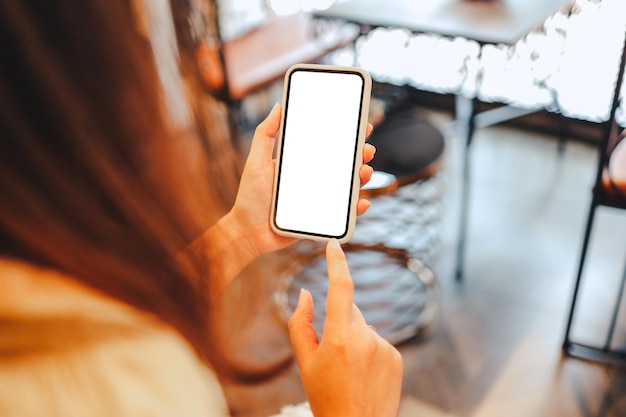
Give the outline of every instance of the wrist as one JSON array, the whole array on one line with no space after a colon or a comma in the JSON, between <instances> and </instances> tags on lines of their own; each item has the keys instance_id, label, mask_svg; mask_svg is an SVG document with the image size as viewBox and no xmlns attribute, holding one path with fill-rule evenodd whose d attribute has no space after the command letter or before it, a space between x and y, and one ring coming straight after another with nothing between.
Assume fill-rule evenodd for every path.
<instances>
[{"instance_id":1,"label":"wrist","mask_svg":"<svg viewBox=\"0 0 626 417\"><path fill-rule=\"evenodd\" d=\"M220 219L216 225L222 232L221 234L228 239L228 241L237 246L238 257L247 264L263 253L251 242L250 238L254 233L245 226L246 222L242 221L236 210L233 209Z\"/></svg>"},{"instance_id":2,"label":"wrist","mask_svg":"<svg viewBox=\"0 0 626 417\"><path fill-rule=\"evenodd\" d=\"M210 293L216 298L230 283L256 256L255 252L245 237L245 231L233 213L227 213L211 227L198 239L188 246L187 250L200 253L208 259L212 272Z\"/></svg>"}]
</instances>

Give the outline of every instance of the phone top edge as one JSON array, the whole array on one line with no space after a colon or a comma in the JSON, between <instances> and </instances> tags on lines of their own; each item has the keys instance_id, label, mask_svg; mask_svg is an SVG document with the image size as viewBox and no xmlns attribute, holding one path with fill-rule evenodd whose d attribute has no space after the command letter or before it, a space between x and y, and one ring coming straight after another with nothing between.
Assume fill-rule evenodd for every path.
<instances>
[{"instance_id":1,"label":"phone top edge","mask_svg":"<svg viewBox=\"0 0 626 417\"><path fill-rule=\"evenodd\" d=\"M318 71L327 72L350 73L359 74L363 77L367 84L371 85L372 81L369 72L362 68L354 66L342 66L322 64L315 64L299 63L291 66L286 72L285 79L288 79L290 75L294 72L299 71Z\"/></svg>"}]
</instances>

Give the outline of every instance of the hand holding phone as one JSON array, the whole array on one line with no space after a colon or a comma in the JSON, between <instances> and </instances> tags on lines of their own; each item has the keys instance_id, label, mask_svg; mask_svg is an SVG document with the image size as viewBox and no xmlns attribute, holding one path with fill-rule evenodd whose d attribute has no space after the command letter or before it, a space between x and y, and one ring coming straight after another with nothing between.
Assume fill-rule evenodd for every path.
<instances>
[{"instance_id":1,"label":"hand holding phone","mask_svg":"<svg viewBox=\"0 0 626 417\"><path fill-rule=\"evenodd\" d=\"M360 187L359 170L362 163L362 151L366 135L368 110L371 91L371 80L366 71L357 68L299 64L293 67L286 73L283 97L283 111L277 149L277 166L274 184L270 223L274 232L280 235L317 240L336 239L343 243L349 240L353 233L356 220L356 207Z\"/></svg>"}]
</instances>

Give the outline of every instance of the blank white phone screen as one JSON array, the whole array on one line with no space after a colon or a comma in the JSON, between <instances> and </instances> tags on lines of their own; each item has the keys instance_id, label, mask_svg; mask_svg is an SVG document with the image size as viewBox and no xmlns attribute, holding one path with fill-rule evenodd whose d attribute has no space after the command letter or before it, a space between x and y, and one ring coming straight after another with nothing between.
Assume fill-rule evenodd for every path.
<instances>
[{"instance_id":1,"label":"blank white phone screen","mask_svg":"<svg viewBox=\"0 0 626 417\"><path fill-rule=\"evenodd\" d=\"M275 219L275 223L280 229L324 236L340 238L347 233L350 200L357 148L359 123L364 82L362 76L354 73L296 70L290 77L284 123L282 150L280 159Z\"/></svg>"}]
</instances>

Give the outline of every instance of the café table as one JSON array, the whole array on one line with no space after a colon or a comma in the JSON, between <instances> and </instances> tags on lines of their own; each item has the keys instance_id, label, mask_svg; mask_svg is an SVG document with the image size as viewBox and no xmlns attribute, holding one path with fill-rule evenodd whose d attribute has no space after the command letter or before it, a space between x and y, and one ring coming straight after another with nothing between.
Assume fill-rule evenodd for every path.
<instances>
[{"instance_id":1,"label":"caf\u00e9 table","mask_svg":"<svg viewBox=\"0 0 626 417\"><path fill-rule=\"evenodd\" d=\"M477 42L481 45L493 44L511 46L524 37L527 33L540 26L548 17L564 7L571 7L573 0L430 0L426 1L404 0L339 0L327 9L315 13L318 18L336 19L359 24L363 33L376 28L403 28L415 33L426 33L449 37L461 37ZM480 113L476 111L477 98L468 97L460 89L455 95L455 114L457 126L462 129L465 141L463 157L460 218L460 227L457 254L456 280L462 280L468 216L469 190L469 173L470 169L469 150L476 128L487 127L542 110L544 106L537 108L521 108L508 105L503 105Z\"/></svg>"},{"instance_id":2,"label":"caf\u00e9 table","mask_svg":"<svg viewBox=\"0 0 626 417\"><path fill-rule=\"evenodd\" d=\"M363 25L375 27L388 27L405 28L411 31L421 33L432 33L451 37L460 36L485 44L503 44L512 45L533 29L538 26L549 16L572 1L568 0L432 0L426 1L404 0L338 0L330 8L317 12L317 16L344 20Z\"/></svg>"}]
</instances>

